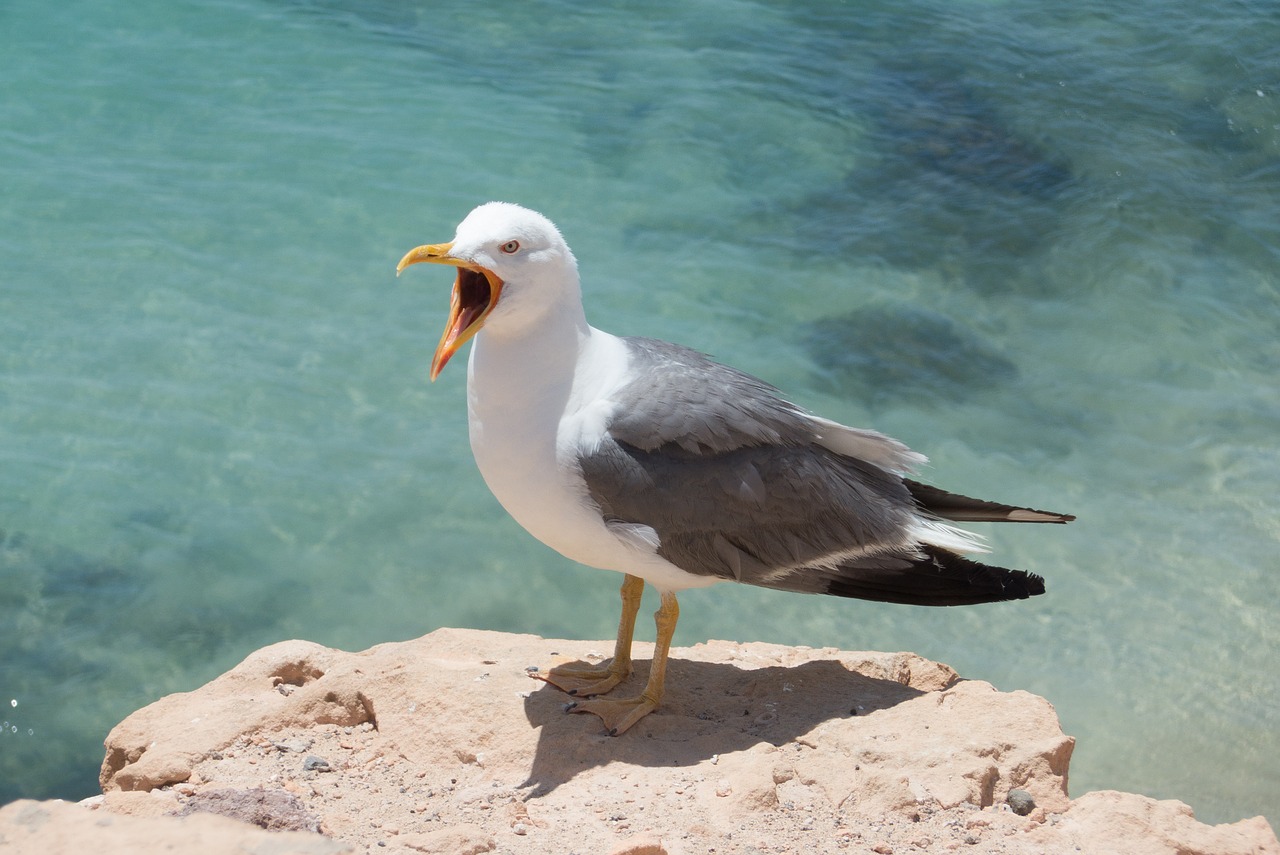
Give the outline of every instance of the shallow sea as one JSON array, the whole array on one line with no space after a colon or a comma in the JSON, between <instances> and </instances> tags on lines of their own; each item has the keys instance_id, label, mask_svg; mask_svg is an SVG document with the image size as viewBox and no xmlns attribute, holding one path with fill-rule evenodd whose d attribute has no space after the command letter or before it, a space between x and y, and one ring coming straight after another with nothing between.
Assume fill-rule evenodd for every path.
<instances>
[{"instance_id":1,"label":"shallow sea","mask_svg":"<svg viewBox=\"0 0 1280 855\"><path fill-rule=\"evenodd\" d=\"M447 239L471 206L495 198L523 203L556 219L581 260L590 319L605 330L679 340L764 377L826 416L894 434L933 459L925 478L953 490L1078 514L1073 526L989 528L995 561L1044 574L1050 593L1029 602L933 611L722 586L685 595L677 645L714 638L918 652L1001 688L1044 694L1078 742L1071 791L1113 788L1188 801L1206 821L1280 815L1280 513L1280 8L1273 2L1046 3L1041 0L582 3L373 0L143 0L127 4L10 0L0 7L0 800L92 794L105 733L127 713L167 693L195 688L264 644L296 636L352 650L453 625L590 639L613 635L618 578L570 564L524 535L486 492L467 449L462 363L430 385L425 374L447 308L448 272L394 278L393 265L410 246Z\"/></svg>"}]
</instances>

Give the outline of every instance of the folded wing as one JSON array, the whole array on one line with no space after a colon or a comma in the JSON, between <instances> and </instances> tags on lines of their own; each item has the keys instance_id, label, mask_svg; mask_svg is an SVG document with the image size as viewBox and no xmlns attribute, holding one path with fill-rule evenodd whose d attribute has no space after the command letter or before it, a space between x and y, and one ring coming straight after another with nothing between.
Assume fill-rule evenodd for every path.
<instances>
[{"instance_id":1,"label":"folded wing","mask_svg":"<svg viewBox=\"0 0 1280 855\"><path fill-rule=\"evenodd\" d=\"M1033 574L984 565L960 556L955 546L966 544L963 535L936 520L1066 521L1067 517L960 497L904 478L900 473L922 459L894 440L870 431L856 431L814 417L780 398L772 387L687 349L661 342L628 338L639 379L620 392L619 414L598 446L582 454L579 462L588 490L606 522L634 532L639 525L653 530L659 555L688 572L772 588L920 605L956 605L1027 597L1044 591L1043 580ZM833 439L836 427L848 433Z\"/></svg>"}]
</instances>

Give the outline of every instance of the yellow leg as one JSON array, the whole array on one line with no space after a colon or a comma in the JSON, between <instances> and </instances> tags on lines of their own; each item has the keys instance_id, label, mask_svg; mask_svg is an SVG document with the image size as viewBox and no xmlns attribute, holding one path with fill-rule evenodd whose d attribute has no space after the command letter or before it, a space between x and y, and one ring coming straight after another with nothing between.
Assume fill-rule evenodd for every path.
<instances>
[{"instance_id":1,"label":"yellow leg","mask_svg":"<svg viewBox=\"0 0 1280 855\"><path fill-rule=\"evenodd\" d=\"M669 651L679 614L678 604L674 593L664 592L661 596L661 606L655 614L657 633L654 654L648 682L643 692L638 697L622 699L603 698L576 702L568 708L573 712L586 712L594 714L601 718L608 733L613 737L623 733L658 706L663 696L666 669Z\"/></svg>"},{"instance_id":2,"label":"yellow leg","mask_svg":"<svg viewBox=\"0 0 1280 855\"><path fill-rule=\"evenodd\" d=\"M622 609L614 655L610 662L599 666L575 665L558 666L545 674L535 673L530 675L556 686L569 694L584 697L588 697L609 692L632 673L631 648L637 615L643 594L644 582L641 578L627 574L621 587Z\"/></svg>"}]
</instances>

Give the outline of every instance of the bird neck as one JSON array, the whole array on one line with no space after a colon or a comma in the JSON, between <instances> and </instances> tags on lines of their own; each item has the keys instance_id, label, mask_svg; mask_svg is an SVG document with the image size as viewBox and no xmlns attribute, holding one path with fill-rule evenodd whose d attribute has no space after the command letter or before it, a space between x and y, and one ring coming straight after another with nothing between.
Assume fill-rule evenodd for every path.
<instances>
[{"instance_id":1,"label":"bird neck","mask_svg":"<svg viewBox=\"0 0 1280 855\"><path fill-rule=\"evenodd\" d=\"M469 363L468 384L472 406L486 402L512 410L536 408L541 411L554 402L563 403L569 396L580 355L588 345L595 330L586 321L580 298L569 297L531 323L494 325L485 328L475 337Z\"/></svg>"}]
</instances>

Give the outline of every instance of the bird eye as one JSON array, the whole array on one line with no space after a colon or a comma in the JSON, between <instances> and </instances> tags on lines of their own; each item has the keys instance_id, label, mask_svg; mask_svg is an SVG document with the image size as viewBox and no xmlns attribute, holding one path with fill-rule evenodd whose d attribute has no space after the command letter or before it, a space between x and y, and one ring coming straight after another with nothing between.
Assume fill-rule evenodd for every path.
<instances>
[{"instance_id":1,"label":"bird eye","mask_svg":"<svg viewBox=\"0 0 1280 855\"><path fill-rule=\"evenodd\" d=\"M520 249L520 243L516 240L511 240L504 244L500 247L501 251L506 254L514 254Z\"/></svg>"}]
</instances>

